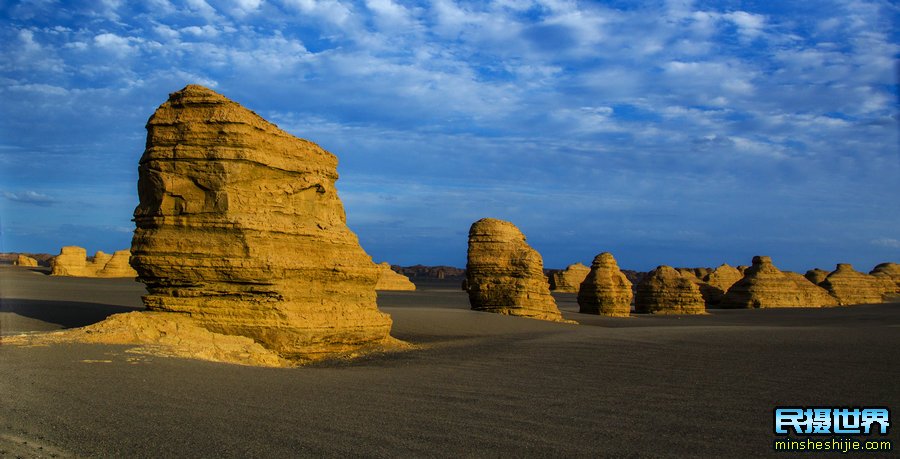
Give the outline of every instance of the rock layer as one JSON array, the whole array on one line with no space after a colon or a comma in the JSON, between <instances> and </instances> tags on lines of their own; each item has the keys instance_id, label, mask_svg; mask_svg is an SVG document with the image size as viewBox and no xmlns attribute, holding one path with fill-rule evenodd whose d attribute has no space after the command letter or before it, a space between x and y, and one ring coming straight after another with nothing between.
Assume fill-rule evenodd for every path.
<instances>
[{"instance_id":1,"label":"rock layer","mask_svg":"<svg viewBox=\"0 0 900 459\"><path fill-rule=\"evenodd\" d=\"M656 268L650 275L637 285L635 297L635 313L672 314L705 314L705 301L697 284L692 278L696 279L695 275L691 272L687 274L678 271L671 267L663 265Z\"/></svg>"},{"instance_id":2,"label":"rock layer","mask_svg":"<svg viewBox=\"0 0 900 459\"><path fill-rule=\"evenodd\" d=\"M379 271L379 275L375 287L376 290L394 291L412 291L416 290L416 286L405 276L393 270L388 262L383 262L377 265Z\"/></svg>"},{"instance_id":3,"label":"rock layer","mask_svg":"<svg viewBox=\"0 0 900 459\"><path fill-rule=\"evenodd\" d=\"M830 273L820 285L837 298L841 305L846 305L876 303L881 303L885 292L885 285L881 280L873 276L861 273L853 269L852 265L843 263L836 266L836 270Z\"/></svg>"},{"instance_id":4,"label":"rock layer","mask_svg":"<svg viewBox=\"0 0 900 459\"><path fill-rule=\"evenodd\" d=\"M38 263L36 259L23 254L18 254L16 259L13 264L17 266L30 267L37 267Z\"/></svg>"},{"instance_id":5,"label":"rock layer","mask_svg":"<svg viewBox=\"0 0 900 459\"><path fill-rule=\"evenodd\" d=\"M510 222L489 218L484 218L473 223L469 232L466 275L466 285L471 307L474 310L553 321L564 321L550 292L547 279L543 273L543 263L540 254L526 243L525 237L517 227Z\"/></svg>"},{"instance_id":6,"label":"rock layer","mask_svg":"<svg viewBox=\"0 0 900 459\"><path fill-rule=\"evenodd\" d=\"M801 275L794 273L786 273L781 271L773 265L770 256L755 256L753 260L753 265L745 270L743 278L730 287L719 306L727 308L768 308L791 307L815 307L838 306L838 301L825 290L813 284Z\"/></svg>"},{"instance_id":7,"label":"rock layer","mask_svg":"<svg viewBox=\"0 0 900 459\"><path fill-rule=\"evenodd\" d=\"M136 228L132 243L131 263L149 292L143 299L149 311L185 313L211 332L249 337L289 359L310 360L379 347L390 341L391 318L377 309L375 287L379 271L345 223L345 212L335 189L337 158L312 142L292 136L242 106L206 88L192 85L170 95L148 121L146 149L140 161L138 191L140 202L134 213Z\"/></svg>"},{"instance_id":8,"label":"rock layer","mask_svg":"<svg viewBox=\"0 0 900 459\"><path fill-rule=\"evenodd\" d=\"M701 289L701 293L703 294L706 301L707 307L713 307L720 304L725 294L730 288L735 283L740 280L743 276L739 270L727 264L722 264L706 275L703 280L707 286L706 290Z\"/></svg>"},{"instance_id":9,"label":"rock layer","mask_svg":"<svg viewBox=\"0 0 900 459\"><path fill-rule=\"evenodd\" d=\"M619 268L615 259L611 253L603 252L594 258L589 272L580 286L577 299L579 306L579 312L589 314L595 314L619 317L629 317L633 297L632 284Z\"/></svg>"},{"instance_id":10,"label":"rock layer","mask_svg":"<svg viewBox=\"0 0 900 459\"><path fill-rule=\"evenodd\" d=\"M590 268L580 263L576 263L568 266L563 270L552 273L549 277L550 289L553 291L569 293L578 293L581 284L590 272Z\"/></svg>"}]
</instances>

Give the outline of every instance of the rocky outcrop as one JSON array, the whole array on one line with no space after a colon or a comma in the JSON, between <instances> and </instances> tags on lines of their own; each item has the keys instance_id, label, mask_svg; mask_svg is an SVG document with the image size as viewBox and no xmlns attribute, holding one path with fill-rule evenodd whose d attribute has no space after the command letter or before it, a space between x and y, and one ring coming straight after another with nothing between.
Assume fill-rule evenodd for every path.
<instances>
[{"instance_id":1,"label":"rocky outcrop","mask_svg":"<svg viewBox=\"0 0 900 459\"><path fill-rule=\"evenodd\" d=\"M643 281L637 285L635 297L635 313L672 314L705 314L705 302L699 287L695 281L696 277L693 272L683 273L671 267L663 265L658 267Z\"/></svg>"},{"instance_id":2,"label":"rocky outcrop","mask_svg":"<svg viewBox=\"0 0 900 459\"><path fill-rule=\"evenodd\" d=\"M842 263L837 265L836 270L830 273L820 285L837 298L841 305L847 305L877 303L882 303L885 292L885 286L877 277L855 271L851 264Z\"/></svg>"},{"instance_id":3,"label":"rocky outcrop","mask_svg":"<svg viewBox=\"0 0 900 459\"><path fill-rule=\"evenodd\" d=\"M414 265L405 267L394 267L399 273L411 279L430 279L445 280L443 279L461 280L465 278L465 270L459 268L448 266L434 266Z\"/></svg>"},{"instance_id":4,"label":"rocky outcrop","mask_svg":"<svg viewBox=\"0 0 900 459\"><path fill-rule=\"evenodd\" d=\"M60 254L51 260L51 275L56 276L85 277L103 277L107 278L134 277L138 274L129 265L130 250L124 250L118 251L111 255L98 250L90 261L86 258L86 249L75 246L62 247Z\"/></svg>"},{"instance_id":5,"label":"rocky outcrop","mask_svg":"<svg viewBox=\"0 0 900 459\"><path fill-rule=\"evenodd\" d=\"M97 277L116 278L133 277L137 277L137 272L130 266L129 261L131 254L130 250L121 250L113 253L103 267L97 271Z\"/></svg>"},{"instance_id":6,"label":"rocky outcrop","mask_svg":"<svg viewBox=\"0 0 900 459\"><path fill-rule=\"evenodd\" d=\"M590 268L580 263L576 263L568 266L563 270L554 272L549 276L550 289L557 292L574 293L578 292L581 284L590 272Z\"/></svg>"},{"instance_id":7,"label":"rocky outcrop","mask_svg":"<svg viewBox=\"0 0 900 459\"><path fill-rule=\"evenodd\" d=\"M375 287L376 290L394 291L412 291L416 290L416 286L405 276L394 271L389 263L383 262L377 265L379 271L379 275Z\"/></svg>"},{"instance_id":8,"label":"rocky outcrop","mask_svg":"<svg viewBox=\"0 0 900 459\"><path fill-rule=\"evenodd\" d=\"M29 267L38 267L38 261L33 258L23 254L18 254L15 261L14 260L14 265L18 266Z\"/></svg>"},{"instance_id":9,"label":"rocky outcrop","mask_svg":"<svg viewBox=\"0 0 900 459\"><path fill-rule=\"evenodd\" d=\"M869 274L879 279L884 286L887 295L900 295L900 264L894 263L881 263L874 268Z\"/></svg>"},{"instance_id":10,"label":"rocky outcrop","mask_svg":"<svg viewBox=\"0 0 900 459\"><path fill-rule=\"evenodd\" d=\"M633 295L631 283L626 276L619 268L615 259L611 253L605 252L595 256L589 272L580 286L577 299L579 306L579 312L589 314L596 314L619 317L627 317L630 313Z\"/></svg>"},{"instance_id":11,"label":"rocky outcrop","mask_svg":"<svg viewBox=\"0 0 900 459\"><path fill-rule=\"evenodd\" d=\"M51 275L56 276L64 276L81 277L92 276L96 272L92 272L88 269L87 262L87 254L84 248L76 246L65 246L61 248L60 254L51 260Z\"/></svg>"},{"instance_id":12,"label":"rocky outcrop","mask_svg":"<svg viewBox=\"0 0 900 459\"><path fill-rule=\"evenodd\" d=\"M731 286L743 277L739 270L727 264L723 264L718 267L707 274L702 280L706 285L705 289L701 288L701 293L703 294L707 307L714 307L720 304L725 294Z\"/></svg>"},{"instance_id":13,"label":"rocky outcrop","mask_svg":"<svg viewBox=\"0 0 900 459\"><path fill-rule=\"evenodd\" d=\"M553 321L564 321L550 292L547 279L543 273L543 263L540 254L526 243L525 237L516 226L509 222L490 218L484 218L473 223L469 231L467 261L467 290L472 310L474 310Z\"/></svg>"},{"instance_id":14,"label":"rocky outcrop","mask_svg":"<svg viewBox=\"0 0 900 459\"><path fill-rule=\"evenodd\" d=\"M829 272L817 268L806 271L804 277L814 284L819 285L828 276Z\"/></svg>"},{"instance_id":15,"label":"rocky outcrop","mask_svg":"<svg viewBox=\"0 0 900 459\"><path fill-rule=\"evenodd\" d=\"M720 306L726 308L768 308L791 307L815 307L838 306L837 300L826 291L810 282L801 275L794 273L785 273L776 268L768 256L755 256L753 260L753 265L745 270L744 277L733 285L724 296Z\"/></svg>"},{"instance_id":16,"label":"rocky outcrop","mask_svg":"<svg viewBox=\"0 0 900 459\"><path fill-rule=\"evenodd\" d=\"M346 224L343 206L335 189L337 158L310 141L296 138L238 104L207 88L191 85L169 96L148 121L146 148L139 164L138 194L140 202L134 213L136 228L133 238L131 263L149 292L143 299L148 311L183 313L211 332L249 337L286 358L305 361L381 348L390 342L391 317L377 310L375 286L379 271Z\"/></svg>"}]
</instances>

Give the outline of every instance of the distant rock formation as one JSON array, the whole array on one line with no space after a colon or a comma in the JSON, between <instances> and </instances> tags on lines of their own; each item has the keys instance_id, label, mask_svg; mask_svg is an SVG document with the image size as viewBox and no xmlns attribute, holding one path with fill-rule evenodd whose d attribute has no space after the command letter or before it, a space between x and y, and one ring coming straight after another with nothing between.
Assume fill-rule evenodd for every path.
<instances>
[{"instance_id":1,"label":"distant rock formation","mask_svg":"<svg viewBox=\"0 0 900 459\"><path fill-rule=\"evenodd\" d=\"M744 265L740 265L735 268L743 275L749 267L749 266Z\"/></svg>"},{"instance_id":2,"label":"distant rock formation","mask_svg":"<svg viewBox=\"0 0 900 459\"><path fill-rule=\"evenodd\" d=\"M18 254L16 259L14 265L18 266L29 267L38 267L38 261L33 258L23 254Z\"/></svg>"},{"instance_id":3,"label":"distant rock formation","mask_svg":"<svg viewBox=\"0 0 900 459\"><path fill-rule=\"evenodd\" d=\"M469 232L467 260L467 290L472 310L520 316L549 321L564 321L550 292L547 279L543 273L543 263L540 254L526 243L525 237L517 227L510 222L489 218L484 218L473 223Z\"/></svg>"},{"instance_id":4,"label":"distant rock formation","mask_svg":"<svg viewBox=\"0 0 900 459\"><path fill-rule=\"evenodd\" d=\"M714 307L720 304L725 294L731 286L742 278L743 276L739 270L724 263L707 274L703 280L708 288L700 290L703 295L708 307Z\"/></svg>"},{"instance_id":5,"label":"distant rock formation","mask_svg":"<svg viewBox=\"0 0 900 459\"><path fill-rule=\"evenodd\" d=\"M705 314L705 301L696 282L696 276L691 272L683 273L671 267L663 265L656 268L644 281L637 285L635 299L635 313L672 314Z\"/></svg>"},{"instance_id":6,"label":"distant rock formation","mask_svg":"<svg viewBox=\"0 0 900 459\"><path fill-rule=\"evenodd\" d=\"M755 256L751 267L747 268L742 279L732 285L723 298L720 307L729 308L768 308L791 307L817 307L838 306L837 300L826 291L810 282L804 277L796 273L786 273L779 270L773 265L770 256Z\"/></svg>"},{"instance_id":7,"label":"distant rock formation","mask_svg":"<svg viewBox=\"0 0 900 459\"><path fill-rule=\"evenodd\" d=\"M557 292L574 293L578 292L581 284L584 280L590 271L590 268L580 263L576 263L568 266L563 270L553 272L549 277L550 289Z\"/></svg>"},{"instance_id":8,"label":"distant rock formation","mask_svg":"<svg viewBox=\"0 0 900 459\"><path fill-rule=\"evenodd\" d=\"M611 253L603 252L595 257L589 272L581 284L578 293L579 312L587 314L597 314L618 317L627 317L630 313L633 296L632 285L626 276L619 268L615 259Z\"/></svg>"},{"instance_id":9,"label":"distant rock formation","mask_svg":"<svg viewBox=\"0 0 900 459\"><path fill-rule=\"evenodd\" d=\"M375 290L394 291L412 291L416 290L416 286L405 276L394 271L389 263L383 262L377 265L379 272L379 276L375 286Z\"/></svg>"},{"instance_id":10,"label":"distant rock formation","mask_svg":"<svg viewBox=\"0 0 900 459\"><path fill-rule=\"evenodd\" d=\"M851 264L842 263L837 265L836 270L830 273L820 285L837 298L841 305L853 305L858 304L881 303L885 292L885 284L877 277L855 271Z\"/></svg>"},{"instance_id":11,"label":"distant rock formation","mask_svg":"<svg viewBox=\"0 0 900 459\"><path fill-rule=\"evenodd\" d=\"M147 122L147 144L139 165L138 195L141 200L134 213L136 228L133 239L131 263L149 292L142 298L149 311L187 314L199 325L214 333L245 336L294 361L312 361L336 355L351 355L397 343L389 336L392 320L377 308L375 286L379 271L346 224L344 209L335 189L337 158L314 143L290 135L244 107L205 87L190 85L168 97Z\"/></svg>"},{"instance_id":12,"label":"distant rock formation","mask_svg":"<svg viewBox=\"0 0 900 459\"><path fill-rule=\"evenodd\" d=\"M869 274L881 280L885 288L886 294L891 295L900 295L900 264L894 263L881 263L874 268Z\"/></svg>"},{"instance_id":13,"label":"distant rock formation","mask_svg":"<svg viewBox=\"0 0 900 459\"><path fill-rule=\"evenodd\" d=\"M804 277L814 284L819 285L828 276L829 272L817 268L806 271Z\"/></svg>"},{"instance_id":14,"label":"distant rock formation","mask_svg":"<svg viewBox=\"0 0 900 459\"><path fill-rule=\"evenodd\" d=\"M401 274L411 279L461 280L465 278L465 270L450 266L434 266L414 265L405 267L392 267Z\"/></svg>"},{"instance_id":15,"label":"distant rock formation","mask_svg":"<svg viewBox=\"0 0 900 459\"><path fill-rule=\"evenodd\" d=\"M51 260L51 276L88 277L117 278L136 277L137 273L128 265L130 254L129 250L116 251L113 256L98 250L91 260L86 259L86 249L76 246L66 246L61 248L60 254Z\"/></svg>"},{"instance_id":16,"label":"distant rock formation","mask_svg":"<svg viewBox=\"0 0 900 459\"><path fill-rule=\"evenodd\" d=\"M87 254L84 248L76 246L65 246L60 249L60 254L51 260L51 275L56 276L87 277L96 274L90 271L87 266Z\"/></svg>"},{"instance_id":17,"label":"distant rock formation","mask_svg":"<svg viewBox=\"0 0 900 459\"><path fill-rule=\"evenodd\" d=\"M131 254L130 250L120 250L113 253L100 269L97 272L97 277L113 278L124 277L137 277L137 272L130 266L129 261Z\"/></svg>"}]
</instances>

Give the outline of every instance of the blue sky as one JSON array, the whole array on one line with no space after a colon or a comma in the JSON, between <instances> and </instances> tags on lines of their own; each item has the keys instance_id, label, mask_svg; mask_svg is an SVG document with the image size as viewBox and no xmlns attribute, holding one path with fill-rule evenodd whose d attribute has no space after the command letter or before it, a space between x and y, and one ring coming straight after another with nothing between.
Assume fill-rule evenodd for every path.
<instances>
[{"instance_id":1,"label":"blue sky","mask_svg":"<svg viewBox=\"0 0 900 459\"><path fill-rule=\"evenodd\" d=\"M599 252L612 251L622 267L647 271L657 265L704 266L748 264L754 254L770 255L778 267L801 271L847 261L868 272L878 261L900 262L900 145L898 138L898 71L900 6L890 0L581 2L556 0L438 1L346 0L110 1L0 1L0 251L58 252L59 246L74 244L109 252L129 246L136 195L137 163L145 144L145 122L167 95L190 83L203 84L248 107L293 134L316 142L340 157L338 188L351 226L376 262L464 265L468 226L481 217L505 218L520 227L551 269L590 260Z\"/></svg>"}]
</instances>

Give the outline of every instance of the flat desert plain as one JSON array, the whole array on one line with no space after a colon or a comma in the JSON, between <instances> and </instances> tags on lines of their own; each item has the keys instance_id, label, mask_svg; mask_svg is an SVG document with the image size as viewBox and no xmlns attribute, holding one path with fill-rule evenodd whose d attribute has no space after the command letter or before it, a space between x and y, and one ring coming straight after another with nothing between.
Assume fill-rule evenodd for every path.
<instances>
[{"instance_id":1,"label":"flat desert plain","mask_svg":"<svg viewBox=\"0 0 900 459\"><path fill-rule=\"evenodd\" d=\"M565 317L581 325L551 323L471 311L458 282L421 282L415 292L379 292L379 307L394 317L393 336L418 345L420 349L288 369L258 368L132 353L127 346L75 344L32 347L0 345L0 457L295 457L299 456L450 457L736 457L785 455L773 452L773 408L780 405L888 406L895 424L900 414L900 303L823 309L715 310L704 316L611 318L579 314L574 294L554 294ZM30 268L0 267L0 333L6 335L87 325L111 314L141 309L142 285L127 279L54 278ZM900 429L893 425L887 438L897 446Z\"/></svg>"}]
</instances>

